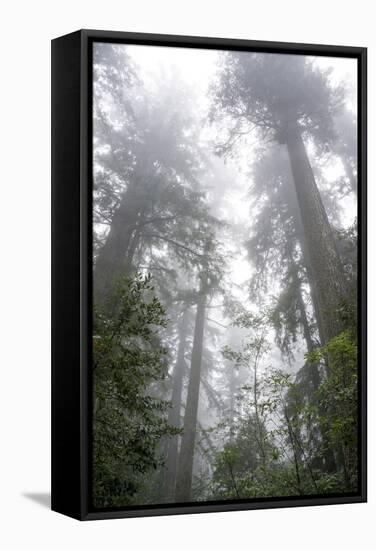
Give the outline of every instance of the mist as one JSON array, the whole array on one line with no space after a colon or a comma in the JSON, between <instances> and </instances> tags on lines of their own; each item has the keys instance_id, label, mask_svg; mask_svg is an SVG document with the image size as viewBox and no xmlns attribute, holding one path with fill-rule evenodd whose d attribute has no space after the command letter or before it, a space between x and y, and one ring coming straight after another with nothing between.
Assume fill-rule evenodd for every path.
<instances>
[{"instance_id":1,"label":"mist","mask_svg":"<svg viewBox=\"0 0 376 550\"><path fill-rule=\"evenodd\" d=\"M357 68L355 59L98 43L93 45L93 373L93 500L96 508L204 501L218 501L357 492L358 483L357 446L357 111Z\"/></svg>"}]
</instances>

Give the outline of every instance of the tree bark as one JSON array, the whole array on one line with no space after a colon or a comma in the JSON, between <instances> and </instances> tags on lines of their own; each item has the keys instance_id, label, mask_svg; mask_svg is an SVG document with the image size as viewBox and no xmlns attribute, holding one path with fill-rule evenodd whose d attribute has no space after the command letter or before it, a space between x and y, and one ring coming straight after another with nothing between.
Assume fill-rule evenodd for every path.
<instances>
[{"instance_id":1,"label":"tree bark","mask_svg":"<svg viewBox=\"0 0 376 550\"><path fill-rule=\"evenodd\" d=\"M286 142L302 221L307 248L308 260L312 269L313 283L317 293L317 300L321 318L324 343L326 343L341 331L341 323L339 318L338 311L344 292L344 275L332 231L316 183L314 176L300 132L297 128L291 128L287 133Z\"/></svg>"},{"instance_id":2,"label":"tree bark","mask_svg":"<svg viewBox=\"0 0 376 550\"><path fill-rule=\"evenodd\" d=\"M135 245L132 250L132 244L137 244L138 238L138 234L135 235L136 228L143 205L142 197L133 186L123 193L119 208L115 211L107 238L103 246L99 251L94 270L94 297L97 303L105 303L106 299L110 294L117 279L125 275L129 272L130 264L127 251L131 250L131 254L134 255Z\"/></svg>"},{"instance_id":3,"label":"tree bark","mask_svg":"<svg viewBox=\"0 0 376 550\"><path fill-rule=\"evenodd\" d=\"M198 409L200 385L203 344L205 321L206 299L205 292L201 289L197 306L191 362L190 376L187 395L187 400L184 419L183 433L179 458L175 497L175 502L189 502L191 499L191 494L194 456Z\"/></svg>"},{"instance_id":4,"label":"tree bark","mask_svg":"<svg viewBox=\"0 0 376 550\"><path fill-rule=\"evenodd\" d=\"M310 248L314 239L309 240L309 226L303 222L304 216L298 194L297 182L295 175L299 173L296 165L299 159L294 158L295 164L295 172L294 172L289 148L290 161L296 190L297 203L291 200L291 207L294 218L296 233L302 247L303 258L311 290L311 294L321 346L336 334L329 336L326 327L326 321L325 312L322 308L322 302L325 298L320 291L319 281L323 284L321 280L317 278L317 270L312 262L312 256ZM319 202L317 208L321 214L321 218L327 225L326 231L329 236L329 255L335 256L335 265L341 282L343 276L342 269L331 229L316 184L303 141L300 136L298 151L300 150L302 163L311 178L307 186L309 191L308 195L313 197L312 204L314 200ZM308 353L315 348L312 338L304 302L299 282L297 299L300 315L300 320ZM321 436L325 442L324 461L323 468L330 473L336 471L338 467L334 451L328 446L326 434L321 431ZM306 363L302 369L309 369L309 378L312 384L313 393L309 391L308 400L316 399L315 394L320 384L320 372L317 364ZM338 304L343 294L343 282L339 283L340 291L337 296ZM338 319L334 319L334 326L339 326ZM334 309L334 317L339 313ZM296 271L293 275L298 278ZM300 181L304 181L302 174ZM303 188L300 194L304 192Z\"/></svg>"},{"instance_id":5,"label":"tree bark","mask_svg":"<svg viewBox=\"0 0 376 550\"><path fill-rule=\"evenodd\" d=\"M179 343L177 357L173 374L173 382L171 402L172 407L169 412L168 419L168 424L177 428L181 428L181 416L182 396L183 382L185 366L185 356L187 340L187 336L189 313L187 308L183 314L179 329ZM178 449L180 436L178 434L169 440L167 448L166 475L166 502L173 502L174 500L177 473L178 459Z\"/></svg>"},{"instance_id":6,"label":"tree bark","mask_svg":"<svg viewBox=\"0 0 376 550\"><path fill-rule=\"evenodd\" d=\"M238 373L232 363L226 361L228 370L230 368L230 379L229 383L230 399L229 413L230 435L229 433L230 444L232 444L234 439L235 425L234 427L235 415L235 395L237 384Z\"/></svg>"},{"instance_id":7,"label":"tree bark","mask_svg":"<svg viewBox=\"0 0 376 550\"><path fill-rule=\"evenodd\" d=\"M313 309L316 321L318 334L320 343L324 343L323 323L318 302L317 293L316 282L314 277L309 255L307 250L307 246L304 228L295 187L293 181L290 182L291 187L291 191L289 194L289 209L293 218L296 237L301 247L303 264L305 268L309 283ZM310 336L310 344L312 340ZM305 307L304 309L304 315L305 313Z\"/></svg>"}]
</instances>

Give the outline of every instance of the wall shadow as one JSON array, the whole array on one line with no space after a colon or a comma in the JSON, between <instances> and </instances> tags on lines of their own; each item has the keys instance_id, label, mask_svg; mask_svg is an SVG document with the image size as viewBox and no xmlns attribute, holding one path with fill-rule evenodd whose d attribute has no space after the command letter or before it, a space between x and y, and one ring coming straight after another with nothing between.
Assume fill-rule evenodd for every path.
<instances>
[{"instance_id":1,"label":"wall shadow","mask_svg":"<svg viewBox=\"0 0 376 550\"><path fill-rule=\"evenodd\" d=\"M23 493L22 496L31 500L35 502L41 506L46 508L50 508L51 506L51 494L49 493Z\"/></svg>"}]
</instances>

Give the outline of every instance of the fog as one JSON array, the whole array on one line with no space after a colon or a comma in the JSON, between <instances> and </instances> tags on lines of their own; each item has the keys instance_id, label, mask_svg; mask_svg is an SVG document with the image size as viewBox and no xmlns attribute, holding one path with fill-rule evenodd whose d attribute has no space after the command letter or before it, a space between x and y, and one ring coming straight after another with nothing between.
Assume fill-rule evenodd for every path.
<instances>
[{"instance_id":1,"label":"fog","mask_svg":"<svg viewBox=\"0 0 376 550\"><path fill-rule=\"evenodd\" d=\"M94 43L93 96L93 228L94 280L93 497L96 508L194 501L246 499L356 491L357 485L356 438L356 388L354 356L356 324L356 224L357 200L356 59ZM328 424L340 425L335 434ZM337 386L340 373L345 387Z\"/></svg>"}]
</instances>

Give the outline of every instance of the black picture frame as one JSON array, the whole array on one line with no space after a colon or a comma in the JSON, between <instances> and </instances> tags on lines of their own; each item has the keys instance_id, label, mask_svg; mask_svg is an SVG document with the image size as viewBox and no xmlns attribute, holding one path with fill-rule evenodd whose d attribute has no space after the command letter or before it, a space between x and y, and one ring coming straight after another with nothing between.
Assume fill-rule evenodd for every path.
<instances>
[{"instance_id":1,"label":"black picture frame","mask_svg":"<svg viewBox=\"0 0 376 550\"><path fill-rule=\"evenodd\" d=\"M367 376L366 323L367 293L366 266L367 228L366 223L367 179L367 49L360 47L354 47L163 35L91 30L81 30L52 40L52 509L80 520L86 520L254 509L365 502L367 498ZM91 199L92 127L91 119L92 99L92 45L93 41L101 41L160 46L299 54L356 58L358 66L358 248L359 366L359 493L324 496L263 499L145 506L123 509L93 510L90 494L91 462L91 356L92 244Z\"/></svg>"}]
</instances>

